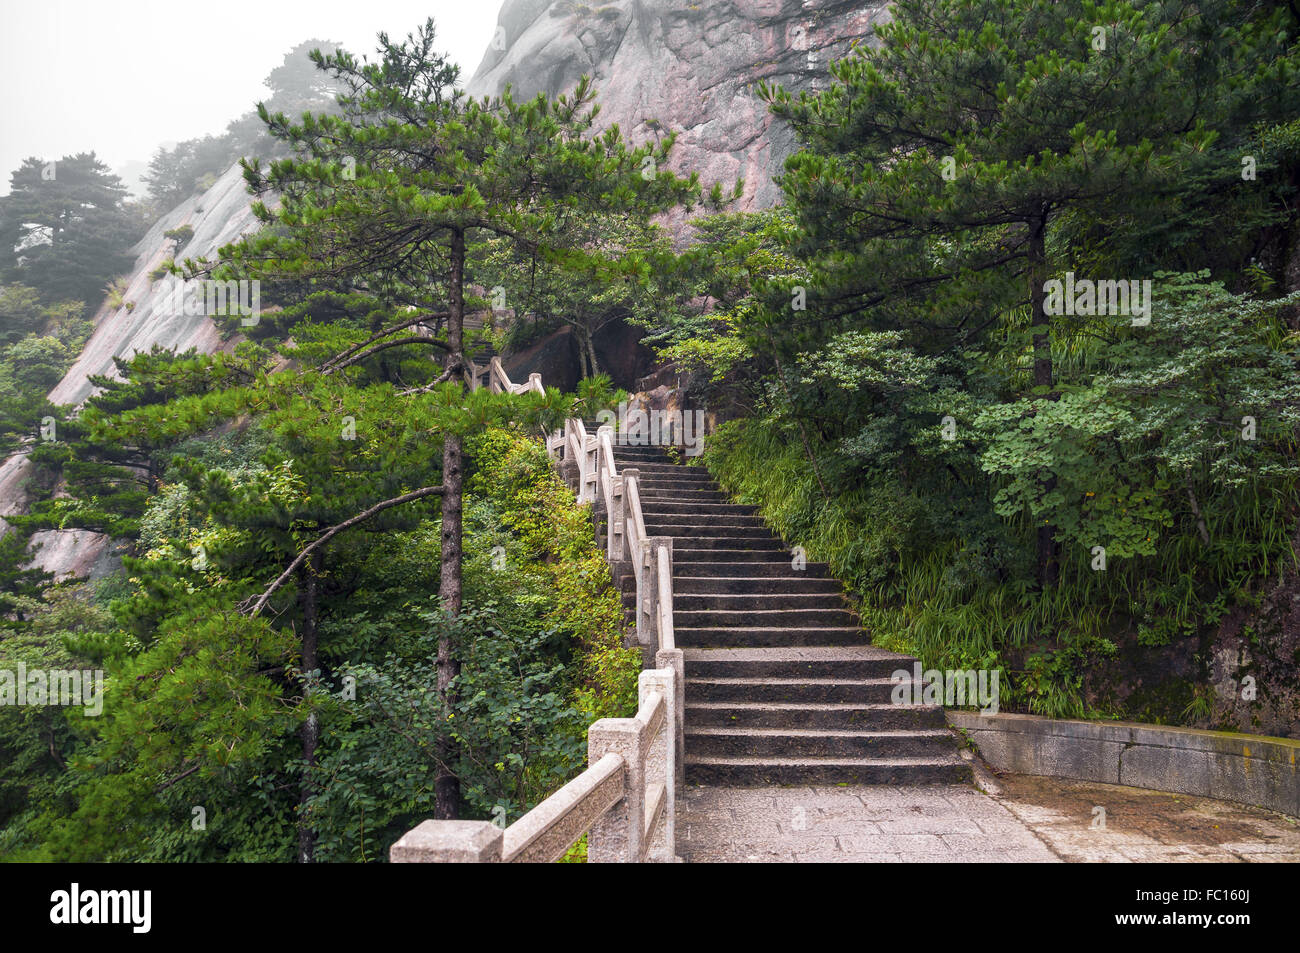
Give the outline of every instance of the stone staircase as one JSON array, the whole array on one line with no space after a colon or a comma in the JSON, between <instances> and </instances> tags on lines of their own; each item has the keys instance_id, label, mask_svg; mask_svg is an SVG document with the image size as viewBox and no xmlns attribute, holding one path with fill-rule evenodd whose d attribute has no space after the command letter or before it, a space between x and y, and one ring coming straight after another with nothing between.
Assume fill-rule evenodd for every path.
<instances>
[{"instance_id":1,"label":"stone staircase","mask_svg":"<svg viewBox=\"0 0 1300 953\"><path fill-rule=\"evenodd\" d=\"M688 783L742 785L838 783L895 784L968 782L972 776L940 707L892 705L893 671L912 670L913 658L871 647L826 565L810 563L797 570L782 542L765 526L754 507L730 503L705 468L676 464L661 447L615 446L618 469L638 468L642 508L648 536L673 536L674 637L685 658L685 770ZM629 573L617 579L626 608L635 606L635 582Z\"/></svg>"},{"instance_id":2,"label":"stone staircase","mask_svg":"<svg viewBox=\"0 0 1300 953\"><path fill-rule=\"evenodd\" d=\"M479 369L477 386L487 386L488 380L487 370L492 359L500 355L492 342L486 338L475 340L484 329L486 325L483 312L471 312L464 315L463 324L466 340L466 356L470 363Z\"/></svg>"}]
</instances>

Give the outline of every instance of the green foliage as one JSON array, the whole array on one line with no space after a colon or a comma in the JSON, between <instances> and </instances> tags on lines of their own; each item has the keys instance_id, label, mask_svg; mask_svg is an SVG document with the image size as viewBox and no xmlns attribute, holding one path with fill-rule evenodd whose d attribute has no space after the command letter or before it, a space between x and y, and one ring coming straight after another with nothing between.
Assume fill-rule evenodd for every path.
<instances>
[{"instance_id":1,"label":"green foliage","mask_svg":"<svg viewBox=\"0 0 1300 953\"><path fill-rule=\"evenodd\" d=\"M901 0L873 43L834 65L829 87L797 95L766 87L774 113L790 122L801 144L780 177L787 207L764 217L716 218L703 230L698 253L718 264L720 308L704 319L670 317L650 336L749 412L709 440L709 464L727 487L849 584L875 641L941 667L996 663L1009 671L1012 704L1048 714L1094 714L1085 676L1106 671L1121 651L1157 651L1195 638L1296 560L1290 530L1297 512L1295 299L1273 297L1285 286L1297 160L1295 12L1226 0L1181 5L1075 0ZM1087 277L1151 278L1156 295L1149 326L1132 326L1127 315L1046 313L1047 280L1068 271ZM1245 154L1257 161L1257 179L1243 175Z\"/></svg>"},{"instance_id":2,"label":"green foliage","mask_svg":"<svg viewBox=\"0 0 1300 953\"><path fill-rule=\"evenodd\" d=\"M166 230L163 233L164 238L173 241L177 249L181 248L190 241L194 233L193 225L185 224L172 229Z\"/></svg>"},{"instance_id":3,"label":"green foliage","mask_svg":"<svg viewBox=\"0 0 1300 953\"><path fill-rule=\"evenodd\" d=\"M50 704L0 707L0 857L14 856L37 847L33 831L43 811L54 807L67 811L75 803L72 797L73 781L67 771L66 760L90 721L82 713ZM111 628L111 619L105 610L87 601L83 593L69 587L48 588L42 595L9 596L4 609L8 619L0 629L0 670L17 671L20 664L30 670L83 669L95 667L86 644L95 642L95 634ZM0 543L19 538L10 531Z\"/></svg>"},{"instance_id":4,"label":"green foliage","mask_svg":"<svg viewBox=\"0 0 1300 953\"><path fill-rule=\"evenodd\" d=\"M39 294L33 289L17 284L0 286L0 314L7 318L0 336L0 384L0 449L9 454L37 436L45 418L59 416L59 410L46 400L46 393L63 377L92 331L91 323L81 316L85 309L81 302L61 301L51 305L41 305Z\"/></svg>"},{"instance_id":5,"label":"green foliage","mask_svg":"<svg viewBox=\"0 0 1300 953\"><path fill-rule=\"evenodd\" d=\"M130 269L133 261L129 246L139 238L139 223L124 207L127 192L121 183L93 153L66 156L51 164L31 157L11 175L11 192L0 201L0 278L21 283L37 290L47 303L72 298L87 303L98 301L107 280Z\"/></svg>"},{"instance_id":6,"label":"green foliage","mask_svg":"<svg viewBox=\"0 0 1300 953\"><path fill-rule=\"evenodd\" d=\"M0 343L9 344L29 334L36 333L42 330L46 318L40 295L36 289L20 284L0 284Z\"/></svg>"},{"instance_id":7,"label":"green foliage","mask_svg":"<svg viewBox=\"0 0 1300 953\"><path fill-rule=\"evenodd\" d=\"M1162 530L1173 526L1175 512L1198 499L1247 487L1258 493L1282 492L1300 476L1290 453L1290 438L1300 424L1300 389L1295 381L1297 355L1288 344L1279 348L1287 329L1278 314L1292 299L1261 301L1228 294L1221 285L1201 283L1196 276L1162 276L1152 329L1110 328L1110 337L1093 355L1094 374L1062 387L1059 400L1044 402L1031 398L985 408L973 423L986 445L981 464L1001 484L993 503L999 515L1053 523L1061 540L1087 550L1102 544L1111 558L1156 554L1164 542ZM1037 476L1047 470L1057 477L1046 491Z\"/></svg>"},{"instance_id":8,"label":"green foliage","mask_svg":"<svg viewBox=\"0 0 1300 953\"><path fill-rule=\"evenodd\" d=\"M60 630L75 632L78 649L109 672L105 715L57 736L62 760L43 764L48 783L14 808L2 842L13 856L64 859L289 861L294 856L297 729L310 711L321 721L322 742L306 812L316 833L319 860L383 860L392 841L432 812L435 740L449 731L461 742L459 763L469 816L492 817L499 804L514 819L582 768L586 727L594 718L632 714L640 654L622 646L623 612L585 509L577 507L536 440L518 431L493 429L474 439L467 511L466 609L452 622L432 602L439 548L437 522L407 515L337 550L330 561L321 629L321 670L310 693L293 676L297 653L292 602L278 621L250 620L228 608L246 588L245 577L280 561L259 552L257 527L279 506L292 533L315 496L311 483L287 468L267 469L273 452L250 464L251 438L190 447L229 464L223 492L213 495L215 475L178 456L172 465L182 482L164 484L141 521L141 557L128 560L134 585L114 603L115 626L94 606L75 600L53 621L28 626L26 639ZM438 637L451 624L463 664L457 701L450 711L439 706L434 661ZM30 779L48 738L16 723L12 730L22 778ZM191 827L194 805L205 807L206 829ZM354 700L343 697L347 677L356 678ZM68 615L73 606L85 606L81 622ZM258 430L277 433L273 418Z\"/></svg>"},{"instance_id":9,"label":"green foliage","mask_svg":"<svg viewBox=\"0 0 1300 953\"><path fill-rule=\"evenodd\" d=\"M586 420L594 419L595 414L603 410L616 410L618 406L628 400L628 393L621 388L615 389L608 375L600 374L591 377L587 377L579 381L577 388L577 400L574 412Z\"/></svg>"}]
</instances>

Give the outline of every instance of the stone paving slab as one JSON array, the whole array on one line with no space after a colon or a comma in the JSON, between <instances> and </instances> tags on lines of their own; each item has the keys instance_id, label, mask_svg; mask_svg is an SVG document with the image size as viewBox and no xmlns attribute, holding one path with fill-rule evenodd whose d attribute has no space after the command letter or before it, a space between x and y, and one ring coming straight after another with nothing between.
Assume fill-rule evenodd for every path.
<instances>
[{"instance_id":1,"label":"stone paving slab","mask_svg":"<svg viewBox=\"0 0 1300 953\"><path fill-rule=\"evenodd\" d=\"M891 786L717 787L688 785L678 804L678 854L688 862L1026 863L1079 862L1300 862L1300 820L1257 808L1196 797L1100 784L1010 775L998 779L999 793L993 796L966 785Z\"/></svg>"},{"instance_id":2,"label":"stone paving slab","mask_svg":"<svg viewBox=\"0 0 1300 953\"><path fill-rule=\"evenodd\" d=\"M1247 805L1201 797L1121 786L1017 775L999 777L1000 801L1065 861L1164 862L1300 862L1300 819Z\"/></svg>"}]
</instances>

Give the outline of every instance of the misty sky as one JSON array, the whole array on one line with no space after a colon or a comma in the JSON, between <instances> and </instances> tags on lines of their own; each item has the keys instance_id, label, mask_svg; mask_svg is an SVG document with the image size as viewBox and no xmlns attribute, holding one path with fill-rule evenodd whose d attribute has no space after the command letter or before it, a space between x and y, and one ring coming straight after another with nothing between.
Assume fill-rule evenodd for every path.
<instances>
[{"instance_id":1,"label":"misty sky","mask_svg":"<svg viewBox=\"0 0 1300 953\"><path fill-rule=\"evenodd\" d=\"M293 46L307 39L336 40L352 53L374 54L374 35L381 30L402 38L432 15L442 48L462 67L462 83L469 80L491 40L500 4L497 0L222 0L218 3L147 0L0 0L0 194L8 194L10 173L29 155L48 160L92 149L115 171L129 160L148 161L158 146L225 130L225 125L268 94L261 81Z\"/></svg>"}]
</instances>

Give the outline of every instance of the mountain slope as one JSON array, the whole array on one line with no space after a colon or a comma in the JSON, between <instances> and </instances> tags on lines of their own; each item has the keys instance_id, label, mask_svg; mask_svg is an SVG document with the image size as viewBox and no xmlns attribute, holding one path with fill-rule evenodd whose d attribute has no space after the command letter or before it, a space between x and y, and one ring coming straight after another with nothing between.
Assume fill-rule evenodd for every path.
<instances>
[{"instance_id":1,"label":"mountain slope","mask_svg":"<svg viewBox=\"0 0 1300 953\"><path fill-rule=\"evenodd\" d=\"M136 258L120 308L105 303L94 316L95 330L74 364L48 395L54 404L79 405L95 390L89 378L94 375L116 376L114 357L126 357L158 346L183 351L192 348L208 354L224 346L210 317L178 313L166 303L171 279L153 280L150 275L167 257L215 258L217 249L257 226L239 166L235 164L207 191L186 200L158 220L134 248ZM99 575L106 571L111 550L109 537L86 530L47 530L33 534L34 564L59 576ZM27 504L23 489L31 469L25 452L19 452L0 463L0 517L22 510ZM194 229L193 235L179 250L163 233L187 225Z\"/></svg>"},{"instance_id":2,"label":"mountain slope","mask_svg":"<svg viewBox=\"0 0 1300 953\"><path fill-rule=\"evenodd\" d=\"M518 99L543 91L553 95L569 90L584 72L594 77L602 110L598 122L604 127L615 123L636 141L664 132L680 132L673 159L677 171L698 171L704 183L746 181L740 210L774 205L780 192L771 179L795 145L790 131L770 116L753 88L762 79L796 90L817 88L826 82L828 64L871 36L876 23L888 18L887 3L846 0L757 0L683 4L674 0L618 0L594 6L565 0L505 0L498 21L502 49L490 48L466 89L475 96L496 95L509 85Z\"/></svg>"}]
</instances>

